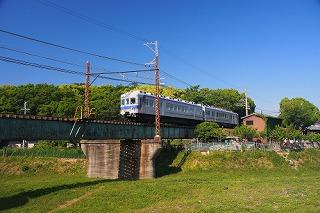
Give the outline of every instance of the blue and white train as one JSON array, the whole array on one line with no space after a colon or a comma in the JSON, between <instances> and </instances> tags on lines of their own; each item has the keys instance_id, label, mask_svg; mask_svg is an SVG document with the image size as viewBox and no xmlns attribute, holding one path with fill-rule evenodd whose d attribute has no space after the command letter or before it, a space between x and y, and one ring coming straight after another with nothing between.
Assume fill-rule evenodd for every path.
<instances>
[{"instance_id":1,"label":"blue and white train","mask_svg":"<svg viewBox=\"0 0 320 213\"><path fill-rule=\"evenodd\" d=\"M233 112L218 108L197 104L179 99L175 99L167 97L161 96L160 104L161 120L162 123L171 123L189 125L193 125L205 121L213 121L225 127L233 127L238 125L238 114ZM143 122L150 122L154 121L155 109L155 95L148 93L140 91L132 91L121 95L121 110L120 112L122 116L133 119Z\"/></svg>"}]
</instances>

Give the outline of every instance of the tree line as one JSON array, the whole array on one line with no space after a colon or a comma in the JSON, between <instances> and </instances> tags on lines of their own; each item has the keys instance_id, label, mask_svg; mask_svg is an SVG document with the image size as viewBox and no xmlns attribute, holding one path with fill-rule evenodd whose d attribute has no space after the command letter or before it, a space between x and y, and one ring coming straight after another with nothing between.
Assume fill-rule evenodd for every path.
<instances>
[{"instance_id":1,"label":"tree line","mask_svg":"<svg viewBox=\"0 0 320 213\"><path fill-rule=\"evenodd\" d=\"M19 86L9 85L4 85L0 86L0 113L22 113L22 108L25 101L27 101L28 113L34 115L39 115L63 117L73 117L77 106L83 106L84 86L79 84L58 85L42 84L28 84ZM194 102L201 104L209 105L233 111L239 114L240 117L245 115L245 111L244 106L245 102L245 98L244 94L234 89L215 89L201 88L198 86L193 86L186 89L182 89L171 87L164 87L160 90L162 95ZM90 103L91 107L96 109L96 119L106 119L119 117L120 111L120 97L123 93L134 90L139 90L147 92L154 93L156 89L152 86L144 85L140 85L122 86L104 85L102 86L91 86L90 97ZM253 100L249 98L250 111L254 113L255 105Z\"/></svg>"},{"instance_id":2,"label":"tree line","mask_svg":"<svg viewBox=\"0 0 320 213\"><path fill-rule=\"evenodd\" d=\"M308 133L306 127L311 125L320 120L320 112L318 108L313 104L306 100L302 98L295 98L289 99L284 97L280 102L280 113L279 117L283 122L278 126L268 124L267 119L264 115L258 115L266 121L267 126L263 132L259 132L249 126L245 126L241 124L232 130L221 129L218 125L212 122L204 122L196 126L195 133L197 138L203 141L211 141L218 140L227 136L237 136L241 140L246 139L250 141L254 139L264 139L276 141L295 140L301 141L302 139L307 140L313 142L320 142L320 134L314 133L304 134Z\"/></svg>"}]
</instances>

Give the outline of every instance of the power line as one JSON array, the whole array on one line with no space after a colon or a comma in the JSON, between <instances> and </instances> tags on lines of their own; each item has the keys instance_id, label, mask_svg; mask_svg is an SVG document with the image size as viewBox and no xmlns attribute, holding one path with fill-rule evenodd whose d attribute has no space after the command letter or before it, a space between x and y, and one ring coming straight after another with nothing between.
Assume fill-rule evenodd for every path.
<instances>
[{"instance_id":1,"label":"power line","mask_svg":"<svg viewBox=\"0 0 320 213\"><path fill-rule=\"evenodd\" d=\"M111 25L105 23L101 21L88 16L75 11L57 4L51 1L45 0L35 0L46 6L51 7L67 14L71 16L76 17L86 22L102 27L110 31L113 31L132 38L136 40L141 41L145 43L149 41L149 39L145 38L142 37L137 35L115 27ZM188 86L192 86L192 85L177 77L165 72L161 69L161 71L165 73L165 75Z\"/></svg>"},{"instance_id":2,"label":"power line","mask_svg":"<svg viewBox=\"0 0 320 213\"><path fill-rule=\"evenodd\" d=\"M9 50L10 51L23 54L31 56L40 58L48 60L57 62L65 64L74 66L79 67L83 67L83 65L73 63L64 61L59 59L43 56L39 55L24 51L11 48L3 46L0 46L1 49Z\"/></svg>"},{"instance_id":3,"label":"power line","mask_svg":"<svg viewBox=\"0 0 320 213\"><path fill-rule=\"evenodd\" d=\"M170 74L162 69L161 70L164 76L166 76L173 79L186 85L190 87L192 86L192 85L185 81L180 79L177 77L171 74Z\"/></svg>"},{"instance_id":4,"label":"power line","mask_svg":"<svg viewBox=\"0 0 320 213\"><path fill-rule=\"evenodd\" d=\"M120 74L129 73L133 73L148 72L155 71L155 69L145 69L143 70L135 70L121 71L117 71L107 72L93 73L96 74Z\"/></svg>"},{"instance_id":5,"label":"power line","mask_svg":"<svg viewBox=\"0 0 320 213\"><path fill-rule=\"evenodd\" d=\"M59 59L46 56L44 56L28 52L23 50L19 50L9 47L7 45L5 46L0 46L1 49L3 49L14 52L26 55L35 57L44 59L61 63L78 67L84 67L84 65L80 64L78 64L66 61ZM93 69L97 70L101 69L99 70L109 71L106 69L101 67L91 66Z\"/></svg>"},{"instance_id":6,"label":"power line","mask_svg":"<svg viewBox=\"0 0 320 213\"><path fill-rule=\"evenodd\" d=\"M35 57L53 61L65 64L83 68L84 66L80 64L77 64L61 60L62 59L53 58L32 53L24 51L11 48L4 46L0 46L1 49L9 50L10 51L27 55ZM120 71L115 71L103 72L97 73L99 72L92 73L92 75L105 74L121 74L138 73L143 72L154 71L154 69L147 69L145 70L138 70ZM138 78L146 80L152 80L149 78L144 78L136 76L129 76L133 78ZM107 70L103 68L98 68L97 69L100 69ZM93 68L96 69L94 66Z\"/></svg>"},{"instance_id":7,"label":"power line","mask_svg":"<svg viewBox=\"0 0 320 213\"><path fill-rule=\"evenodd\" d=\"M92 56L105 59L119 62L124 63L130 64L134 65L145 66L145 64L139 63L134 62L125 60L102 55L95 53L85 51L72 48L49 42L41 40L27 36L19 34L12 32L7 31L2 29L0 29L0 32L17 37L24 39L33 41L39 43L54 47L71 51L75 52Z\"/></svg>"},{"instance_id":8,"label":"power line","mask_svg":"<svg viewBox=\"0 0 320 213\"><path fill-rule=\"evenodd\" d=\"M46 6L54 8L63 12L71 16L76 17L83 20L83 21L102 27L110 31L113 31L118 33L132 38L139 41L145 42L150 41L147 39L137 35L115 27L93 18L77 12L75 11L62 6L50 1L46 0L35 0Z\"/></svg>"},{"instance_id":9,"label":"power line","mask_svg":"<svg viewBox=\"0 0 320 213\"><path fill-rule=\"evenodd\" d=\"M85 76L86 74L82 72L63 68L55 67L47 65L40 64L26 61L8 57L2 56L0 54L0 61L2 61L10 63L18 64L26 66L37 67L35 68L43 69L60 72L65 73ZM93 73L91 74L97 76L97 78L112 80L117 81L130 83L134 83L150 85L149 83L134 81L123 79L114 78L110 77L102 76L98 74Z\"/></svg>"},{"instance_id":10,"label":"power line","mask_svg":"<svg viewBox=\"0 0 320 213\"><path fill-rule=\"evenodd\" d=\"M277 111L276 111L265 109L260 108L256 107L257 110L264 111L271 113L278 114L281 112Z\"/></svg>"},{"instance_id":11,"label":"power line","mask_svg":"<svg viewBox=\"0 0 320 213\"><path fill-rule=\"evenodd\" d=\"M46 6L54 8L71 16L79 18L82 20L87 22L107 29L107 30L116 32L127 36L139 41L146 42L150 40L150 39L143 38L137 35L115 27L111 25L105 23L96 19L80 13L70 9L57 4L51 1L47 0L35 0ZM169 55L179 61L188 66L192 68L208 75L210 75L215 79L219 81L225 83L223 84L237 88L239 87L237 86L236 86L216 76L211 73L199 68L191 63L173 53L165 48L162 47L162 50ZM185 84L186 82L176 77L175 77L170 76L176 80ZM191 85L187 83L186 85L191 86Z\"/></svg>"},{"instance_id":12,"label":"power line","mask_svg":"<svg viewBox=\"0 0 320 213\"><path fill-rule=\"evenodd\" d=\"M212 76L214 79L219 81L223 83L227 86L229 86L234 87L239 89L240 88L236 85L232 84L231 83L226 81L211 73L205 70L204 70L197 66L193 64L181 57L175 54L167 49L162 47L162 51L168 55L174 58L182 63L187 66L191 67L193 69L208 75Z\"/></svg>"}]
</instances>

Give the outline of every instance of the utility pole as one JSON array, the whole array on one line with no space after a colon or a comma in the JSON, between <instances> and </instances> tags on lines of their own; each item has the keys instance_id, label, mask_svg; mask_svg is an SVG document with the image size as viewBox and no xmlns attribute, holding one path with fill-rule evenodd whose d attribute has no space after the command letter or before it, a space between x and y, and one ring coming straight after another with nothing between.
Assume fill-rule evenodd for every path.
<instances>
[{"instance_id":1,"label":"utility pole","mask_svg":"<svg viewBox=\"0 0 320 213\"><path fill-rule=\"evenodd\" d=\"M23 113L25 116L29 110L30 111L31 110L27 108L27 101L25 101L24 104L23 108L20 110L24 112ZM22 142L22 147L25 148L26 142L28 141L24 140Z\"/></svg>"},{"instance_id":2,"label":"utility pole","mask_svg":"<svg viewBox=\"0 0 320 213\"><path fill-rule=\"evenodd\" d=\"M30 111L31 110L27 108L27 101L24 102L24 107L20 110L24 112L23 113L25 116L29 110Z\"/></svg>"},{"instance_id":3,"label":"utility pole","mask_svg":"<svg viewBox=\"0 0 320 213\"><path fill-rule=\"evenodd\" d=\"M158 42L157 41L153 42L148 42L144 44L154 53L155 57L150 63L146 64L147 65L153 65L155 70L155 82L156 90L155 109L155 136L154 138L155 142L159 142L160 144L161 140L160 123L161 123L160 118L160 80L159 76L158 57ZM154 46L152 49L151 45Z\"/></svg>"},{"instance_id":4,"label":"utility pole","mask_svg":"<svg viewBox=\"0 0 320 213\"><path fill-rule=\"evenodd\" d=\"M84 105L83 110L84 114L84 118L87 119L90 117L90 106L89 101L90 103L90 96L89 98L90 92L90 63L88 60L86 63L86 79L85 83L84 100Z\"/></svg>"},{"instance_id":5,"label":"utility pole","mask_svg":"<svg viewBox=\"0 0 320 213\"><path fill-rule=\"evenodd\" d=\"M249 112L248 110L250 109L248 105L247 91L246 89L245 91L245 108L246 116L248 116Z\"/></svg>"}]
</instances>

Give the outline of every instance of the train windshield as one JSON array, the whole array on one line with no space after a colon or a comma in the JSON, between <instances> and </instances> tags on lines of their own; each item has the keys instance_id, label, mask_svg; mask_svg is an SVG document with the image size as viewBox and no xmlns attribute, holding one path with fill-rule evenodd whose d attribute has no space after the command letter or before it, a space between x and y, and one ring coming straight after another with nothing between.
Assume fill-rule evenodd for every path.
<instances>
[{"instance_id":1,"label":"train windshield","mask_svg":"<svg viewBox=\"0 0 320 213\"><path fill-rule=\"evenodd\" d=\"M130 98L130 104L135 104L136 103L136 99L134 98Z\"/></svg>"}]
</instances>

